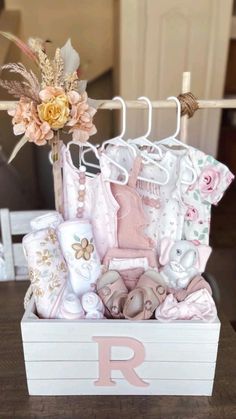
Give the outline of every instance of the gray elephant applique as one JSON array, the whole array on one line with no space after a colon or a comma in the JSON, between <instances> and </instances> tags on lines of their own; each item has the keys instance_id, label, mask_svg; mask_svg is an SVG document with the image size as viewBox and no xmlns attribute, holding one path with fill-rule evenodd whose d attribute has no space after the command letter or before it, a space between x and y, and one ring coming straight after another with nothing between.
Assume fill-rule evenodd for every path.
<instances>
[{"instance_id":1,"label":"gray elephant applique","mask_svg":"<svg viewBox=\"0 0 236 419\"><path fill-rule=\"evenodd\" d=\"M169 288L179 289L180 288L186 288L191 280L198 274L202 273L205 269L206 264L211 252L211 247L204 245L199 245L187 240L174 241L168 238L163 238L160 245L159 262L161 266L160 272Z\"/></svg>"}]
</instances>

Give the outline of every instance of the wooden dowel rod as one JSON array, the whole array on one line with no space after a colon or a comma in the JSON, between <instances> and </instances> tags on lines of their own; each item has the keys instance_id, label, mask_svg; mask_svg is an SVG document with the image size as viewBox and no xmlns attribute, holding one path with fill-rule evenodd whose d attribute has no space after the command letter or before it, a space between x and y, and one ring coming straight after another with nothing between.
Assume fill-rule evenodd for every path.
<instances>
[{"instance_id":1,"label":"wooden dowel rod","mask_svg":"<svg viewBox=\"0 0 236 419\"><path fill-rule=\"evenodd\" d=\"M217 100L198 100L198 104L200 109L208 109L227 108L232 109L236 108L236 99L219 99ZM106 100L93 100L93 101L99 109L111 110L114 109L120 109L121 105L118 101ZM161 109L168 108L173 108L177 105L172 101L162 100L151 101L153 108ZM144 102L135 100L129 100L125 102L128 108L139 109L146 109L148 105ZM0 110L8 110L13 109L16 105L18 101L0 101Z\"/></svg>"},{"instance_id":2,"label":"wooden dowel rod","mask_svg":"<svg viewBox=\"0 0 236 419\"><path fill-rule=\"evenodd\" d=\"M182 115L181 121L180 138L182 142L186 144L187 143L187 139L188 121L188 115L184 115L183 117ZM182 87L182 93L187 93L191 91L190 87L191 85L191 73L189 72L183 72Z\"/></svg>"}]
</instances>

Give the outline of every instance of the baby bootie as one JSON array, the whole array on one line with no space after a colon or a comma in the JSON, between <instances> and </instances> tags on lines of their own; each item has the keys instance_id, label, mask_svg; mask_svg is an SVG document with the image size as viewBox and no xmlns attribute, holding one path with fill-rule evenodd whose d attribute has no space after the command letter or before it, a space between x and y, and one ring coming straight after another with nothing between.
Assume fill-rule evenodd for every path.
<instances>
[{"instance_id":1,"label":"baby bootie","mask_svg":"<svg viewBox=\"0 0 236 419\"><path fill-rule=\"evenodd\" d=\"M124 317L130 320L145 320L151 318L155 310L159 305L165 299L166 295L166 289L164 281L158 272L154 270L148 270L141 276L139 280L135 289L129 293L124 305L123 311Z\"/></svg>"},{"instance_id":2,"label":"baby bootie","mask_svg":"<svg viewBox=\"0 0 236 419\"><path fill-rule=\"evenodd\" d=\"M67 283L68 272L56 235L55 230L50 228L46 228L27 234L23 239L23 246L28 264L30 281L36 305L38 315L42 318L57 318L58 311Z\"/></svg>"},{"instance_id":3,"label":"baby bootie","mask_svg":"<svg viewBox=\"0 0 236 419\"><path fill-rule=\"evenodd\" d=\"M58 237L65 260L66 260L69 272L69 277L72 288L76 295L80 297L85 293L89 291L93 291L95 288L97 280L101 272L101 266L99 256L98 256L93 238L92 227L89 221L84 219L77 219L64 222L58 226L57 231Z\"/></svg>"},{"instance_id":4,"label":"baby bootie","mask_svg":"<svg viewBox=\"0 0 236 419\"><path fill-rule=\"evenodd\" d=\"M125 285L122 278L117 271L108 271L102 275L98 280L97 285L97 291L107 310L106 314L110 317L117 318L123 318L123 307L128 294L128 290Z\"/></svg>"}]
</instances>

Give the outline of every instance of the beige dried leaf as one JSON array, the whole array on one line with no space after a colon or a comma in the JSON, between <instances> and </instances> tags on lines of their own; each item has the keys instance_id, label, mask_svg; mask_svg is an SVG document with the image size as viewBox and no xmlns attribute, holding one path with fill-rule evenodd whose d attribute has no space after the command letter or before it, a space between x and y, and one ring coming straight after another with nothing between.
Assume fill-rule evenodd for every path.
<instances>
[{"instance_id":1,"label":"beige dried leaf","mask_svg":"<svg viewBox=\"0 0 236 419\"><path fill-rule=\"evenodd\" d=\"M65 91L66 90L68 92L72 90L77 90L78 86L79 79L78 78L77 72L73 72L75 73L65 75L64 80Z\"/></svg>"},{"instance_id":2,"label":"beige dried leaf","mask_svg":"<svg viewBox=\"0 0 236 419\"><path fill-rule=\"evenodd\" d=\"M63 60L61 56L61 53L60 48L57 48L55 54L54 60L53 60L54 78L54 85L57 86L62 86L64 81L63 78L63 73L64 69Z\"/></svg>"},{"instance_id":3,"label":"beige dried leaf","mask_svg":"<svg viewBox=\"0 0 236 419\"><path fill-rule=\"evenodd\" d=\"M54 82L54 74L53 67L46 53L41 50L38 51L39 64L41 69L42 79L42 87L44 88L47 86L53 86Z\"/></svg>"},{"instance_id":4,"label":"beige dried leaf","mask_svg":"<svg viewBox=\"0 0 236 419\"><path fill-rule=\"evenodd\" d=\"M45 49L45 42L40 38L34 38L30 37L28 40L28 45L30 48L34 53L38 54L39 51L42 50L44 51Z\"/></svg>"},{"instance_id":5,"label":"beige dried leaf","mask_svg":"<svg viewBox=\"0 0 236 419\"><path fill-rule=\"evenodd\" d=\"M0 72L3 70L7 70L12 73L20 75L24 80L20 81L0 80L0 85L4 88L11 94L16 97L26 96L30 98L35 101L39 101L40 84L36 76L31 69L29 72L22 63L10 63L4 65L0 68Z\"/></svg>"}]
</instances>

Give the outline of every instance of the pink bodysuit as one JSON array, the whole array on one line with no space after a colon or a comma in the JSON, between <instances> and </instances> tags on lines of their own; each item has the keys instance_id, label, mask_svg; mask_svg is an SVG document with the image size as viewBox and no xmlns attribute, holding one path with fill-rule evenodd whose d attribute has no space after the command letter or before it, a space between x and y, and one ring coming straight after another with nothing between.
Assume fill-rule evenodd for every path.
<instances>
[{"instance_id":1,"label":"pink bodysuit","mask_svg":"<svg viewBox=\"0 0 236 419\"><path fill-rule=\"evenodd\" d=\"M141 165L142 159L138 156L134 161L132 170L129 177L128 184L126 185L111 184L111 190L115 199L119 205L119 209L117 215L117 239L119 248L140 249L148 249L152 248L152 242L148 236L144 233L144 229L148 223L146 216L143 209L142 199L136 190L136 184Z\"/></svg>"}]
</instances>

